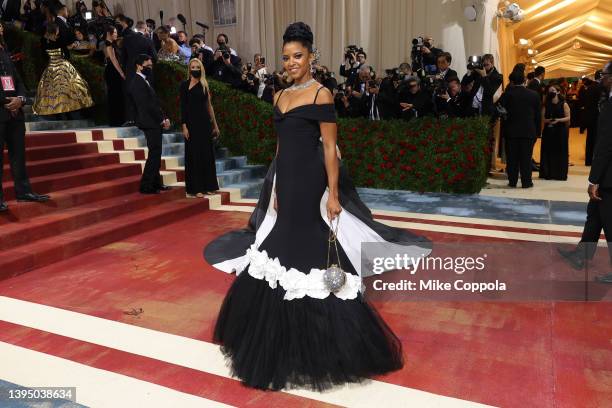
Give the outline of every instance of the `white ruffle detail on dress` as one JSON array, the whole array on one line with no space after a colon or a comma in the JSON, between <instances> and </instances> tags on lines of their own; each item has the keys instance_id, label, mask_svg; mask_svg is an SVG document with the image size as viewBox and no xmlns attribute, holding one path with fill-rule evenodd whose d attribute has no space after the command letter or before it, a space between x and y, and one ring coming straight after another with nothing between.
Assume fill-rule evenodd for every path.
<instances>
[{"instance_id":1,"label":"white ruffle detail on dress","mask_svg":"<svg viewBox=\"0 0 612 408\"><path fill-rule=\"evenodd\" d=\"M278 258L272 259L269 257L266 251L259 251L254 243L247 251L248 264L249 266L248 273L254 278L267 281L270 288L275 289L280 285L286 292L284 296L284 300L290 300L302 298L306 296L318 299L326 299L331 293L325 285L323 278L324 270L312 268L308 274L299 271L294 268L287 269L279 263ZM337 297L343 300L355 299L360 291L363 291L363 286L359 276L346 273L346 283L339 291L333 294ZM246 268L246 264L243 269L235 271L238 275Z\"/></svg>"}]
</instances>

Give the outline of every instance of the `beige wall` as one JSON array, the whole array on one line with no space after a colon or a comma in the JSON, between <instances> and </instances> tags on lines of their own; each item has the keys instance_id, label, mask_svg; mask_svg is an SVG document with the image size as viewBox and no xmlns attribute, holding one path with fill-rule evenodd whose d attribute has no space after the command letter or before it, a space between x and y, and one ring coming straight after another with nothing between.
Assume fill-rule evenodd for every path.
<instances>
[{"instance_id":1,"label":"beige wall","mask_svg":"<svg viewBox=\"0 0 612 408\"><path fill-rule=\"evenodd\" d=\"M213 27L212 0L106 0L113 12L122 11L136 20L151 17L159 23L159 10L164 9L165 20L181 12L187 17L189 34L201 31L193 22L198 19L212 27L206 40L209 44L214 42L217 33L226 32L230 38L230 44L246 60L251 60L254 53L261 52L267 57L268 64L280 69L280 54L282 46L282 35L287 25L294 21L304 21L312 27L315 37L315 45L321 52L321 62L336 72L342 62L345 46L349 44L362 45L368 54L368 60L379 73L410 59L411 39L419 35L432 35L436 43L453 54L453 67L462 75L465 71L466 56L492 52L497 57L498 46L493 15L497 7L497 0L484 0L480 2L471 0L236 0L237 16L237 26ZM479 17L477 22L468 22L463 15L464 7L478 2Z\"/></svg>"}]
</instances>

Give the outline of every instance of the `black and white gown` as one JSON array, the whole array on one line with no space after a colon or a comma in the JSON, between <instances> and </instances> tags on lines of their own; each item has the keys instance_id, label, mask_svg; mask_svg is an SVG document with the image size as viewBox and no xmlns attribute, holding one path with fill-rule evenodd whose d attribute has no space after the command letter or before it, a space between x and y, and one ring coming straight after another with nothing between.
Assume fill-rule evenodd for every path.
<instances>
[{"instance_id":1,"label":"black and white gown","mask_svg":"<svg viewBox=\"0 0 612 408\"><path fill-rule=\"evenodd\" d=\"M323 284L323 275L327 261L329 222L326 215L327 179L320 139L319 122L336 122L334 104L316 104L316 97L312 104L299 106L283 113L275 105L274 118L279 146L278 155L270 167L257 207L251 217L247 229L229 232L210 243L204 250L205 259L217 268L227 272L236 272L238 276L227 293L216 322L214 337L229 361L232 373L248 386L275 390L300 387L321 391L334 386L397 370L403 366L402 346L400 341L370 304L363 297L360 252L362 242L391 242L408 246L414 254L430 253L431 242L406 231L386 226L373 220L370 212L360 199L345 170L340 165L339 196L343 210L339 217L338 240L341 265L347 273L346 283L340 291L332 293ZM274 194L277 194L278 212L274 210Z\"/></svg>"}]
</instances>

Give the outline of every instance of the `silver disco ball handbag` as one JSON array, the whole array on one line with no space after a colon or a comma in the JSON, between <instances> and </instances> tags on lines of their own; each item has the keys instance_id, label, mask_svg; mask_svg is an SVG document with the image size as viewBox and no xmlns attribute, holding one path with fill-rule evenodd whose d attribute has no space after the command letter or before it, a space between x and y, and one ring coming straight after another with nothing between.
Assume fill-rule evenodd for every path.
<instances>
[{"instance_id":1,"label":"silver disco ball handbag","mask_svg":"<svg viewBox=\"0 0 612 408\"><path fill-rule=\"evenodd\" d=\"M330 221L330 228L328 242L327 265L323 275L323 280L326 287L330 292L335 293L339 291L346 283L346 276L345 272L341 267L337 243L337 234L339 223L339 214L336 219L337 220L335 230L334 230L332 221ZM331 260L332 244L335 250L337 263L330 263Z\"/></svg>"}]
</instances>

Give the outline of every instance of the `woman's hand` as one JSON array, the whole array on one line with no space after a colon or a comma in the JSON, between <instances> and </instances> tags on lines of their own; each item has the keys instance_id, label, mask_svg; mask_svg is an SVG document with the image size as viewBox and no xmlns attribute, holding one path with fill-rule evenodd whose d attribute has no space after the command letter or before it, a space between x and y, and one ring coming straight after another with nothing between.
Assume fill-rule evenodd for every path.
<instances>
[{"instance_id":1,"label":"woman's hand","mask_svg":"<svg viewBox=\"0 0 612 408\"><path fill-rule=\"evenodd\" d=\"M214 139L218 139L220 136L220 131L218 127L219 126L214 126L212 133L212 135Z\"/></svg>"},{"instance_id":2,"label":"woman's hand","mask_svg":"<svg viewBox=\"0 0 612 408\"><path fill-rule=\"evenodd\" d=\"M329 196L328 198L327 205L327 215L330 222L332 221L341 213L342 209L339 202L338 198L336 197Z\"/></svg>"},{"instance_id":3,"label":"woman's hand","mask_svg":"<svg viewBox=\"0 0 612 408\"><path fill-rule=\"evenodd\" d=\"M182 132L185 139L188 140L189 140L190 135L188 130L186 126L183 126Z\"/></svg>"}]
</instances>

